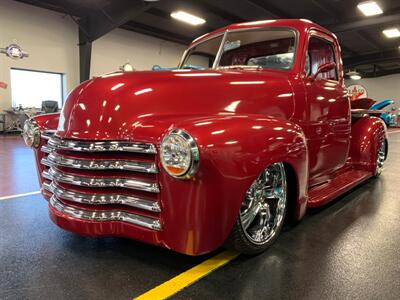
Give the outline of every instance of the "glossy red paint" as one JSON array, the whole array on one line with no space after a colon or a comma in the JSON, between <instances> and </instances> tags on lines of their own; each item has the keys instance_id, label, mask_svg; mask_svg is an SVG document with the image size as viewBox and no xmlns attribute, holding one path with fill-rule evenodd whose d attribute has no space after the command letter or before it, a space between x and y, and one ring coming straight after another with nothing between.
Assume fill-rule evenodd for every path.
<instances>
[{"instance_id":1,"label":"glossy red paint","mask_svg":"<svg viewBox=\"0 0 400 300\"><path fill-rule=\"evenodd\" d=\"M295 178L293 187L294 216L299 219L304 215L307 206L319 206L331 200L359 182L373 175L379 141L386 138L386 128L378 118L366 117L351 121L350 104L344 85L339 46L335 36L325 29L308 21L300 20L272 20L232 25L209 34L194 41L193 45L228 30L268 27L289 27L297 32L297 49L293 68L287 71L269 70L216 70L190 71L184 70L153 72L115 73L102 76L83 83L71 92L60 115L47 115L34 118L42 130L57 129L56 135L64 139L98 141L117 140L154 143L158 150L163 136L173 128L181 128L194 137L200 152L200 164L198 172L189 180L182 180L171 177L162 168L158 155L153 156L160 172L154 177L160 186L161 191L155 198L161 205L162 211L158 213L144 213L150 216L159 216L163 229L157 232L121 222L95 222L78 220L57 211L50 206L50 215L53 221L61 227L80 234L96 236L110 235L127 237L162 246L186 254L197 255L211 251L222 245L229 234L236 219L246 190L261 171L273 162L284 162ZM331 43L337 67L335 80L318 78L314 80L304 71L311 35ZM44 154L37 149L36 154L39 174L46 168L39 163ZM137 212L129 208L117 206L121 210ZM50 194L44 190L45 197L49 198ZM68 203L83 208L87 206ZM43 139L41 144L45 145L47 141Z\"/></svg>"}]
</instances>

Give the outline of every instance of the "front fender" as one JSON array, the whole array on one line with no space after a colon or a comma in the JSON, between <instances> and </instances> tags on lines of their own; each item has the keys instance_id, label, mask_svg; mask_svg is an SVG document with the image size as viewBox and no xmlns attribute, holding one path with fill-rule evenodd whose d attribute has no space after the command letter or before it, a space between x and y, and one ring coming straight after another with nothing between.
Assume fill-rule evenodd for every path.
<instances>
[{"instance_id":1,"label":"front fender","mask_svg":"<svg viewBox=\"0 0 400 300\"><path fill-rule=\"evenodd\" d=\"M256 115L236 115L232 116L218 116L207 118L177 122L175 126L185 130L191 134L196 141L200 151L200 164L198 172L192 180L180 180L173 178L164 172L160 173L160 183L164 192L161 198L164 206L172 206L163 212L165 231L169 235L165 237L166 244L178 247L177 251L194 254L201 254L212 250L220 246L227 238L237 217L246 191L255 178L269 165L275 162L283 162L291 169L296 176L297 189L296 215L299 219L305 213L308 172L308 161L306 144L304 135L299 126L287 121Z\"/></svg>"},{"instance_id":2,"label":"front fender","mask_svg":"<svg viewBox=\"0 0 400 300\"><path fill-rule=\"evenodd\" d=\"M47 141L43 138L43 134L47 131L55 131L57 128L59 122L60 114L61 113L52 113L50 114L45 114L33 117L33 119L38 125L42 134L42 135L39 146L38 147L34 149L34 153L36 162L36 167L40 184L41 186L43 182L43 179L41 175L44 170L44 166L40 163L44 155L44 153L40 150L43 145L47 144Z\"/></svg>"}]
</instances>

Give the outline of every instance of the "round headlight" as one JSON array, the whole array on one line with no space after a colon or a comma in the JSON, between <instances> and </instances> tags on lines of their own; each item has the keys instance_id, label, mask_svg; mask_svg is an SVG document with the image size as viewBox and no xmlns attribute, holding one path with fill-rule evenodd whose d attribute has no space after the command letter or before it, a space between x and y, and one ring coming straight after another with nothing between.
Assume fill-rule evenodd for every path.
<instances>
[{"instance_id":1,"label":"round headlight","mask_svg":"<svg viewBox=\"0 0 400 300\"><path fill-rule=\"evenodd\" d=\"M160 158L163 166L167 173L174 177L189 177L194 174L197 170L199 162L199 152L195 140L186 132L180 129L174 129L163 138L160 149Z\"/></svg>"},{"instance_id":2,"label":"round headlight","mask_svg":"<svg viewBox=\"0 0 400 300\"><path fill-rule=\"evenodd\" d=\"M31 119L29 119L25 121L23 129L23 135L22 133L25 142L27 146L36 148L39 146L40 142L40 131L39 127L35 121Z\"/></svg>"}]
</instances>

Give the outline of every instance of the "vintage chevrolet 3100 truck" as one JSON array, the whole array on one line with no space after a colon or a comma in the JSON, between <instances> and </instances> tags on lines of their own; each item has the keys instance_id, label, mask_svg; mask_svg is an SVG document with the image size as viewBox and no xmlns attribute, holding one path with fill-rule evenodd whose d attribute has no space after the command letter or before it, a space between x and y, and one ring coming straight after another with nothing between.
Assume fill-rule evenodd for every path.
<instances>
[{"instance_id":1,"label":"vintage chevrolet 3100 truck","mask_svg":"<svg viewBox=\"0 0 400 300\"><path fill-rule=\"evenodd\" d=\"M185 52L177 69L168 71L120 72L101 76L84 82L70 93L60 114L41 115L26 122L24 136L26 143L34 148L42 193L49 202L50 217L60 227L79 234L94 236L120 236L162 246L188 255L199 255L225 245L247 254L260 253L275 241L285 221L302 219L307 207L321 206L365 180L381 173L388 149L385 124L378 118L369 116L368 111L358 110L352 115L343 77L343 68L338 41L331 32L307 20L268 20L231 25L194 40Z\"/></svg>"}]
</instances>

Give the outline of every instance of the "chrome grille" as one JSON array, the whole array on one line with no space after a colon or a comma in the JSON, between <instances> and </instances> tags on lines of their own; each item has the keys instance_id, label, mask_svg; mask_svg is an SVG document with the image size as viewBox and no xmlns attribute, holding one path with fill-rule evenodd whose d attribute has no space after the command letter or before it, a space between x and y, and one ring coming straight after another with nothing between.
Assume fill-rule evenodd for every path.
<instances>
[{"instance_id":1,"label":"chrome grille","mask_svg":"<svg viewBox=\"0 0 400 300\"><path fill-rule=\"evenodd\" d=\"M85 141L65 140L55 137L51 137L48 142L48 146L55 149L64 150L76 151L81 152L104 152L108 151L117 152L129 152L142 153L155 154L157 150L153 144L139 143L133 143L121 141L106 141L102 142L94 141L93 142Z\"/></svg>"},{"instance_id":2,"label":"chrome grille","mask_svg":"<svg viewBox=\"0 0 400 300\"><path fill-rule=\"evenodd\" d=\"M124 170L141 172L148 173L157 173L157 169L155 163L142 162L138 161L116 160L96 160L78 159L65 156L55 153L50 153L47 158L42 158L42 164L49 166L53 166L54 165L64 167L74 168L78 169L99 170Z\"/></svg>"},{"instance_id":3,"label":"chrome grille","mask_svg":"<svg viewBox=\"0 0 400 300\"><path fill-rule=\"evenodd\" d=\"M53 183L50 184L46 182L43 183L43 188L54 195L57 198L79 203L93 205L121 204L130 206L150 211L159 212L161 211L160 207L158 202L146 199L142 197L132 196L117 194L95 194L81 193L67 190Z\"/></svg>"},{"instance_id":4,"label":"chrome grille","mask_svg":"<svg viewBox=\"0 0 400 300\"><path fill-rule=\"evenodd\" d=\"M42 173L43 177L52 181L60 182L77 186L92 187L119 187L154 193L158 193L159 189L157 183L153 183L140 180L121 178L102 177L97 178L89 177L77 176L64 172L60 171L52 166L49 170Z\"/></svg>"},{"instance_id":5,"label":"chrome grille","mask_svg":"<svg viewBox=\"0 0 400 300\"><path fill-rule=\"evenodd\" d=\"M123 211L110 210L106 211L95 211L80 209L66 205L58 200L54 195L50 199L50 205L60 212L68 215L74 218L83 220L96 221L121 221L133 224L147 228L155 230L161 230L161 226L159 220L152 218L130 213Z\"/></svg>"},{"instance_id":6,"label":"chrome grille","mask_svg":"<svg viewBox=\"0 0 400 300\"><path fill-rule=\"evenodd\" d=\"M160 190L157 181L157 167L155 161L156 147L152 144L121 141L110 141L98 142L67 140L53 136L45 139L48 143L42 146L43 157L41 161L44 167L42 175L44 179L42 189L51 195L50 205L58 211L73 217L86 220L101 221L121 221L156 230L161 230L159 215L161 211L158 196Z\"/></svg>"}]
</instances>

